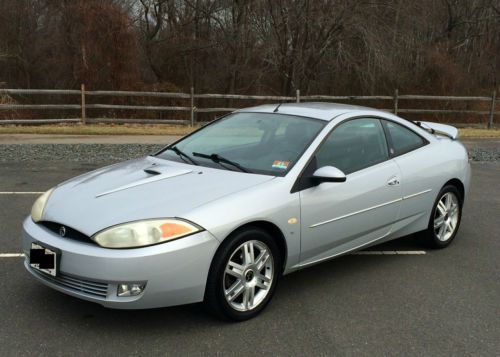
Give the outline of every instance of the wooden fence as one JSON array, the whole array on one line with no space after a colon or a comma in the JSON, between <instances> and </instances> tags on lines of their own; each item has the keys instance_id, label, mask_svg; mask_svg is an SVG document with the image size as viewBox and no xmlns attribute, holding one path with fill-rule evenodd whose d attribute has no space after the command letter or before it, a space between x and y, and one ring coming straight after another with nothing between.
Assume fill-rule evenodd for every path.
<instances>
[{"instance_id":1,"label":"wooden fence","mask_svg":"<svg viewBox=\"0 0 500 357\"><path fill-rule=\"evenodd\" d=\"M0 99L4 96L22 96L37 95L48 96L52 95L73 96L79 99L78 104L22 104L12 103L0 104L0 111L31 110L73 110L78 114L72 119L8 119L0 120L0 124L38 124L79 122L83 124L100 122L115 123L171 124L196 124L196 113L221 113L234 111L239 108L219 107L196 107L197 100L204 99L248 100L257 101L290 102L313 101L375 101L388 102L389 106L380 109L395 113L426 114L466 114L487 116L487 127L492 129L494 122L494 116L500 114L496 109L496 91L490 96L442 96L420 95L404 95L395 90L393 96L341 96L315 95L301 96L298 89L295 96L273 96L251 95L221 94L195 94L193 87L189 93L126 91L86 91L83 83L80 90L53 90L31 89L0 89ZM149 119L89 118L88 110L105 110L142 111L165 112L180 112L189 113L186 120ZM135 105L95 104L88 104L87 99L92 97L110 97L114 98L123 97L164 98L188 100L189 106ZM432 109L421 109L401 108L400 102L406 100L433 101L474 102L489 102L489 110Z\"/></svg>"}]
</instances>

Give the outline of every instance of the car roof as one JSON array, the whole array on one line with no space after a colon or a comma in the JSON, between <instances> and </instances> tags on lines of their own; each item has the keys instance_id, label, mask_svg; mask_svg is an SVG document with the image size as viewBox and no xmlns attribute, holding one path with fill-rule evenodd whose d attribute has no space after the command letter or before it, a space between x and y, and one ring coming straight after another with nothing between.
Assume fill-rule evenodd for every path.
<instances>
[{"instance_id":1,"label":"car roof","mask_svg":"<svg viewBox=\"0 0 500 357\"><path fill-rule=\"evenodd\" d=\"M300 103L282 103L276 113L282 114L295 115L319 119L329 121L341 114L349 112L363 110L378 111L378 110L371 108L359 106L327 102L302 102ZM238 110L237 112L248 112L269 113L273 113L279 103L274 104L267 104Z\"/></svg>"}]
</instances>

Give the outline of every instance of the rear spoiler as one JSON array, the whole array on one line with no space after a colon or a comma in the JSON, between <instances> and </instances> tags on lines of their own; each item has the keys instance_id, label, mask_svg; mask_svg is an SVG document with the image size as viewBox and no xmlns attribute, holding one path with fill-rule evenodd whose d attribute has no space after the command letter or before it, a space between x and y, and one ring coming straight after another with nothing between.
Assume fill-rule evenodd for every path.
<instances>
[{"instance_id":1,"label":"rear spoiler","mask_svg":"<svg viewBox=\"0 0 500 357\"><path fill-rule=\"evenodd\" d=\"M438 135L445 136L455 141L458 137L458 129L452 126L438 123L430 122L426 122L416 121L415 124L432 134Z\"/></svg>"}]
</instances>

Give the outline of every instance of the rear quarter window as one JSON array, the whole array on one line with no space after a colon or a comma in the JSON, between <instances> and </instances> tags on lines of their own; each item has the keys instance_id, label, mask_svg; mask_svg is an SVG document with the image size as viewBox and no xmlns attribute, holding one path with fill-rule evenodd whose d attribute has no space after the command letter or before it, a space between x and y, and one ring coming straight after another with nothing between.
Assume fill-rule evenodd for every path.
<instances>
[{"instance_id":1,"label":"rear quarter window","mask_svg":"<svg viewBox=\"0 0 500 357\"><path fill-rule=\"evenodd\" d=\"M385 124L391 138L392 143L393 155L400 155L416 149L425 145L426 143L425 139L424 139L417 134L411 130L399 124L385 120Z\"/></svg>"}]
</instances>

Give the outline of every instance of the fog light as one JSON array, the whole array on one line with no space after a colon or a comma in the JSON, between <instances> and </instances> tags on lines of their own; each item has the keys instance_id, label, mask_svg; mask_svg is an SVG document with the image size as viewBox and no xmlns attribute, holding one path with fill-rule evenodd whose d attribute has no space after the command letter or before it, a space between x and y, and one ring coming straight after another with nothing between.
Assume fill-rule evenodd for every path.
<instances>
[{"instance_id":1,"label":"fog light","mask_svg":"<svg viewBox=\"0 0 500 357\"><path fill-rule=\"evenodd\" d=\"M135 296L140 295L143 291L145 287L146 284L142 283L133 283L129 284L119 284L118 287L117 295L120 297L124 297Z\"/></svg>"}]
</instances>

